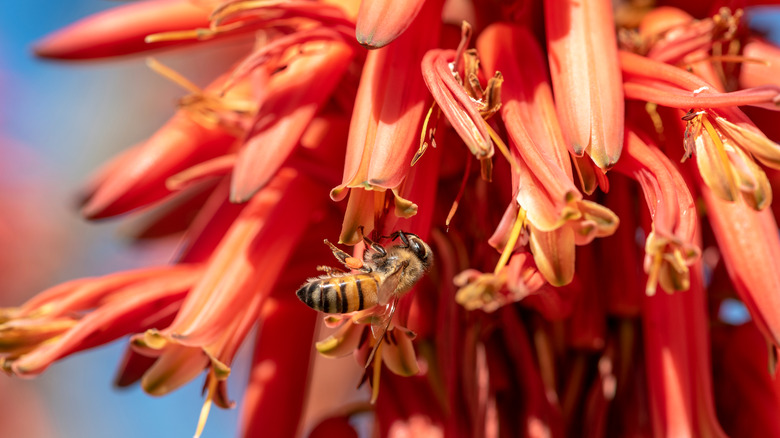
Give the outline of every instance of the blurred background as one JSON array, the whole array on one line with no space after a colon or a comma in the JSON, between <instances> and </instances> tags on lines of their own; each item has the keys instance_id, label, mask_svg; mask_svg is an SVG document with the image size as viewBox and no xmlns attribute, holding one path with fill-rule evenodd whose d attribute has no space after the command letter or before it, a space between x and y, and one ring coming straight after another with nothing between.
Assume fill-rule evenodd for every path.
<instances>
[{"instance_id":1,"label":"blurred background","mask_svg":"<svg viewBox=\"0 0 780 438\"><path fill-rule=\"evenodd\" d=\"M116 152L147 138L172 115L176 100L184 94L180 88L146 68L142 57L103 62L64 63L39 60L32 56L32 44L44 35L87 15L120 4L104 0L75 0L56 2L48 0L5 1L0 19L0 307L19 305L34 293L62 281L166 262L174 251L175 241L139 245L122 238L124 225L118 220L88 223L80 218L76 208L79 191L89 175ZM120 391L112 387L114 372L125 345L123 341L58 362L38 379L21 381L0 375L0 436L13 438L104 437L180 437L194 434L201 405L201 379L164 398L147 397L138 387ZM207 84L224 62L210 62L216 58L237 57L242 48L227 45L190 52L182 51L155 56L199 85ZM236 437L238 411L213 409L203 437ZM767 9L757 9L750 15L754 25L778 41L778 15ZM237 359L229 384L231 397L240 402L248 371L240 365L249 360L246 350Z\"/></svg>"},{"instance_id":2,"label":"blurred background","mask_svg":"<svg viewBox=\"0 0 780 438\"><path fill-rule=\"evenodd\" d=\"M123 239L124 221L88 222L80 218L77 208L78 195L89 175L119 151L147 138L172 115L177 99L185 94L179 87L148 69L142 57L100 62L63 63L36 59L32 54L33 43L44 35L97 11L122 4L103 0L29 0L21 2L4 2L0 20L0 307L16 306L35 293L57 283L79 277L100 275L135 267L167 263L173 252L176 241L137 245ZM112 387L115 370L127 342L120 342L61 361L34 380L11 379L0 373L0 436L12 438L171 437L193 436L202 404L201 379L164 398L152 398L136 387L123 391ZM159 60L179 71L199 85L205 85L219 72L208 67L225 63L210 61L217 57L235 57L239 51L229 45L202 50L158 55ZM236 437L238 410L212 409L203 437ZM247 370L238 365L229 381L231 399L241 400ZM242 364L250 360L246 351L235 361Z\"/></svg>"}]
</instances>

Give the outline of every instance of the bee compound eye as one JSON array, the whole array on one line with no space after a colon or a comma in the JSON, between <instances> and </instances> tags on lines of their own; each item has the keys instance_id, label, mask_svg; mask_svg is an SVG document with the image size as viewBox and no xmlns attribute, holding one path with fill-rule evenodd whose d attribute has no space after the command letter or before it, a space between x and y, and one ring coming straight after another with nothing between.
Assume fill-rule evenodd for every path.
<instances>
[{"instance_id":1,"label":"bee compound eye","mask_svg":"<svg viewBox=\"0 0 780 438\"><path fill-rule=\"evenodd\" d=\"M416 239L411 239L410 242L410 247L413 252L421 258L425 256L425 251L424 246L420 244L420 242Z\"/></svg>"}]
</instances>

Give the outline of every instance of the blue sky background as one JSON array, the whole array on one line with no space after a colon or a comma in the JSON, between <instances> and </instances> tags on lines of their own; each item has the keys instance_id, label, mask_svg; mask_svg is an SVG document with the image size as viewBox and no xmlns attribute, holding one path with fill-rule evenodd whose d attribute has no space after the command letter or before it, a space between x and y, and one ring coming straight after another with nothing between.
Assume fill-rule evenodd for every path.
<instances>
[{"instance_id":1,"label":"blue sky background","mask_svg":"<svg viewBox=\"0 0 780 438\"><path fill-rule=\"evenodd\" d=\"M148 137L172 114L176 99L184 94L180 89L149 70L141 58L98 63L92 62L70 64L38 60L30 54L33 42L52 31L98 10L119 6L121 2L98 0L27 0L4 2L0 20L0 131L33 152L36 166L25 169L25 177L42 185L51 218L57 218L66 236L64 246L57 248L59 261L38 287L44 287L72 278L104 274L137 266L164 263L173 249L171 241L155 247L130 248L121 241L119 221L88 223L80 219L74 207L76 194L88 175L118 151ZM116 366L124 349L124 341L56 363L39 378L20 383L39 391L55 433L51 438L189 437L194 433L202 403L200 379L165 398L152 398L137 388L119 391L111 386ZM209 52L197 54L182 53L158 57L175 68L192 63L199 66L196 72L183 70L199 84L205 84L215 72L208 68ZM238 410L212 409L203 437L228 437L237 436ZM240 400L247 376L245 367L235 367L230 383L231 398ZM19 304L6 302L0 296L0 306ZM248 361L248 355L245 351L238 361ZM4 399L13 398L13 394L2 393Z\"/></svg>"},{"instance_id":2,"label":"blue sky background","mask_svg":"<svg viewBox=\"0 0 780 438\"><path fill-rule=\"evenodd\" d=\"M87 223L79 218L73 207L76 193L88 174L120 150L146 138L170 116L176 99L183 94L180 89L146 69L142 58L96 63L92 62L72 64L41 61L31 56L30 45L45 34L99 10L117 6L119 2L100 0L26 0L4 2L0 22L0 132L24 145L35 155L37 166L25 177L36 179L44 185L49 213L61 223L66 237L55 268L41 279L41 287L81 276L98 275L143 265L165 263L172 250L171 242L156 247L128 248L119 237L118 222ZM56 364L38 379L22 383L40 391L48 415L57 434L50 438L155 437L187 437L194 432L202 400L200 394L202 379L164 398L150 398L137 388L118 392L110 386L125 344L116 343L107 347L79 355ZM165 63L184 72L197 83L205 84L216 72L209 69L209 59L216 54L207 50L196 53L179 53L158 56ZM236 437L237 410L225 411L213 409L203 437ZM247 374L245 367L237 366L230 381L231 397L239 401ZM778 15L764 12L753 14L755 26L767 30L777 29ZM249 360L245 351L237 363ZM19 304L0 301L0 305ZM14 397L4 392L3 398Z\"/></svg>"}]
</instances>

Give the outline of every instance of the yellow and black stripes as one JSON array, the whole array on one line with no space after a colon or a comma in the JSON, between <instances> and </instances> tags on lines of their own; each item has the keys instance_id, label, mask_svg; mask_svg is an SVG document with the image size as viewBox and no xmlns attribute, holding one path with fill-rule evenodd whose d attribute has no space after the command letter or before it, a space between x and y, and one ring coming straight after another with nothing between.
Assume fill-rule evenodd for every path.
<instances>
[{"instance_id":1,"label":"yellow and black stripes","mask_svg":"<svg viewBox=\"0 0 780 438\"><path fill-rule=\"evenodd\" d=\"M326 313L348 313L365 309L374 306L377 302L377 292L379 288L381 278L378 274L373 273L369 274L347 274L313 279L299 288L296 294L300 300L313 309Z\"/></svg>"}]
</instances>

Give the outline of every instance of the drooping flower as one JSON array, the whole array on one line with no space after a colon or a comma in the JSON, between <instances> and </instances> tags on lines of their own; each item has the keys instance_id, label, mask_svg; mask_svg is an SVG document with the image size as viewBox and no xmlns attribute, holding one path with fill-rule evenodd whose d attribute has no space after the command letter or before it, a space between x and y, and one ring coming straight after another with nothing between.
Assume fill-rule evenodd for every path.
<instances>
[{"instance_id":1,"label":"drooping flower","mask_svg":"<svg viewBox=\"0 0 780 438\"><path fill-rule=\"evenodd\" d=\"M254 42L253 50L203 89L154 60L148 65L188 90L175 116L148 141L127 150L94 176L87 189L82 214L93 219L152 210L138 236L149 238L181 231L183 240L171 264L67 282L0 314L0 353L5 370L17 375L36 375L67 355L128 335L131 340L116 383L125 386L138 382L150 394L163 395L203 375L206 400L197 434L202 432L209 406L232 407L225 383L239 346L258 324L242 429L243 436L287 436L334 431L353 434L349 419L371 410L375 435L464 436L721 436L735 427L709 357L710 332L717 347L720 317L706 312L719 307L723 294L740 299L771 348L767 360L775 367L780 343L777 297L780 248L770 189L780 186L778 138L760 111L776 110L780 83L769 73L780 52L749 34L741 10L699 11L625 4L616 15L610 2L478 2L185 1L159 0L119 7L66 29L42 42L37 53L54 58L99 58L243 39ZM317 273L346 278L373 268L378 290L398 301L324 319L293 297L296 287ZM352 376L372 389L358 406L327 400L334 405L325 418L310 418L305 411L315 349L324 356L353 356ZM402 294L371 257L404 242L397 230L415 234L430 245L436 260L429 273ZM748 387L751 404L774 395L774 389ZM763 410L757 412L763 432L775 430ZM320 243L335 237L353 253ZM111 31L95 34L110 19ZM164 21L145 19L157 11ZM337 299L347 302L345 285Z\"/></svg>"}]
</instances>

